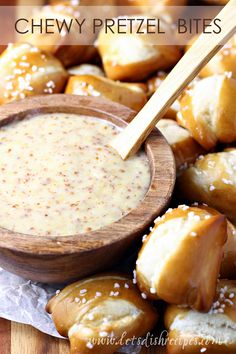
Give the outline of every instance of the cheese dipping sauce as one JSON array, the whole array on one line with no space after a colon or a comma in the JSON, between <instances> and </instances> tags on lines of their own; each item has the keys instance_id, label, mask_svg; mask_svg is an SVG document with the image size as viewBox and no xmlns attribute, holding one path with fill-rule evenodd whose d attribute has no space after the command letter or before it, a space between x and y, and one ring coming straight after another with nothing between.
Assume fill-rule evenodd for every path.
<instances>
[{"instance_id":1,"label":"cheese dipping sauce","mask_svg":"<svg viewBox=\"0 0 236 354\"><path fill-rule=\"evenodd\" d=\"M0 227L17 232L34 235L47 235L60 236L73 235L98 229L119 219L136 207L143 199L149 187L150 181L150 172L148 160L146 154L142 152L124 162L109 145L110 139L120 132L117 127L103 120L74 114L58 113L39 115L6 125L0 129Z\"/></svg>"}]
</instances>

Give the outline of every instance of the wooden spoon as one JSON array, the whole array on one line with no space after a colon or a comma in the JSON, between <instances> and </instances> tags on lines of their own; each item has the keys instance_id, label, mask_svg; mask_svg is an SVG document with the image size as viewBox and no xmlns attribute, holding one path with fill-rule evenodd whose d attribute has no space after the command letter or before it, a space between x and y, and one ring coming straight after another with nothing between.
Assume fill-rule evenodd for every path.
<instances>
[{"instance_id":1,"label":"wooden spoon","mask_svg":"<svg viewBox=\"0 0 236 354\"><path fill-rule=\"evenodd\" d=\"M230 0L216 18L220 19L221 29L221 34L201 34L194 44L180 60L148 102L136 116L133 120L110 144L120 155L124 159L137 152L140 147L157 123L163 116L176 99L186 87L197 75L200 71L231 37L236 31L236 0Z\"/></svg>"}]
</instances>

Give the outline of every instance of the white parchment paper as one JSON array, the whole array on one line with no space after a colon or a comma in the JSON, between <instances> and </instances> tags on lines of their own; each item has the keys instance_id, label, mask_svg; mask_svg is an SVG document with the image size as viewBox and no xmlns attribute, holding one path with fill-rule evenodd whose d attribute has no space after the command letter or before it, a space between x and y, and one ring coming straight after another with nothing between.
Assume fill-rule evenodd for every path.
<instances>
[{"instance_id":1,"label":"white parchment paper","mask_svg":"<svg viewBox=\"0 0 236 354\"><path fill-rule=\"evenodd\" d=\"M46 314L45 307L49 299L55 294L56 290L63 288L59 286L55 287L45 284L33 282L10 273L0 268L0 317L17 322L30 325L42 332L58 338L62 338L56 330L49 314ZM138 346L126 346L119 350L120 352L130 354L136 354L140 352L141 348Z\"/></svg>"},{"instance_id":2,"label":"white parchment paper","mask_svg":"<svg viewBox=\"0 0 236 354\"><path fill-rule=\"evenodd\" d=\"M61 337L56 330L50 316L46 313L45 308L47 302L55 293L56 289L48 285L33 282L20 277L6 271L0 268L0 317L13 321L31 325L41 331L48 334L57 337Z\"/></svg>"}]
</instances>

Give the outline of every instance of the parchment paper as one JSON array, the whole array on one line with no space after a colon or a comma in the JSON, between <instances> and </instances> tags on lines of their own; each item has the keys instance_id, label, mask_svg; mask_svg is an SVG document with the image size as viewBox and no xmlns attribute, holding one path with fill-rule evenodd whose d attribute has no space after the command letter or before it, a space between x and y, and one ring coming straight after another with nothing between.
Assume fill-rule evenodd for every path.
<instances>
[{"instance_id":1,"label":"parchment paper","mask_svg":"<svg viewBox=\"0 0 236 354\"><path fill-rule=\"evenodd\" d=\"M19 277L0 268L0 317L13 321L30 325L42 332L58 338L62 338L56 330L49 314L46 313L45 308L47 301L54 295L56 291L62 288L62 286L53 287L49 285L35 282ZM139 346L127 346L120 349L119 352L133 354L139 353L141 349Z\"/></svg>"}]
</instances>

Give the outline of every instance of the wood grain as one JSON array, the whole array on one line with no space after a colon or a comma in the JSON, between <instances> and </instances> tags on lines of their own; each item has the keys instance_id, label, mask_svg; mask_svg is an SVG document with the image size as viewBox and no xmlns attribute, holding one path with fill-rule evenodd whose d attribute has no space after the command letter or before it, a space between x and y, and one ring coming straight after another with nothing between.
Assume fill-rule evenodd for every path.
<instances>
[{"instance_id":1,"label":"wood grain","mask_svg":"<svg viewBox=\"0 0 236 354\"><path fill-rule=\"evenodd\" d=\"M111 267L114 263L119 261L132 242L136 241L152 222L154 218L158 216L167 205L171 197L175 181L175 163L171 149L162 135L155 129L146 141L145 148L150 163L151 179L149 189L143 201L135 209L118 221L98 230L73 236L60 237L36 236L20 234L4 229L0 229L0 266L12 272L29 279L37 281L60 283L74 280L86 275ZM116 103L100 98L59 94L54 94L29 98L16 102L0 106L0 127L14 121L18 121L38 113L50 113L57 112L81 114L101 118L113 123L122 128L126 126L128 121L135 115L134 111Z\"/></svg>"},{"instance_id":2,"label":"wood grain","mask_svg":"<svg viewBox=\"0 0 236 354\"><path fill-rule=\"evenodd\" d=\"M11 349L11 324L9 321L2 319L0 319L0 344L1 354L9 354Z\"/></svg>"},{"instance_id":3,"label":"wood grain","mask_svg":"<svg viewBox=\"0 0 236 354\"><path fill-rule=\"evenodd\" d=\"M66 354L70 354L69 344L67 340L60 340L49 336L40 332L33 328L33 327L8 321L0 318L0 350L1 354ZM165 349L158 347L151 347L147 348L142 348L140 354L165 354Z\"/></svg>"},{"instance_id":4,"label":"wood grain","mask_svg":"<svg viewBox=\"0 0 236 354\"><path fill-rule=\"evenodd\" d=\"M35 353L44 354L51 354L60 353L60 340L54 338L40 332L30 326L23 325L18 323L12 322L11 325L11 353L19 353L30 354ZM69 347L67 341L61 341L65 349L69 354Z\"/></svg>"},{"instance_id":5,"label":"wood grain","mask_svg":"<svg viewBox=\"0 0 236 354\"><path fill-rule=\"evenodd\" d=\"M116 149L123 159L125 159L137 152L141 145L146 139L157 123L164 115L173 103L180 95L186 87L197 75L200 71L231 37L236 32L236 0L230 0L220 13L215 17L220 20L221 28L221 33L201 34L192 46L180 60L150 99L140 111L127 128L116 137L111 143L112 147Z\"/></svg>"}]
</instances>

